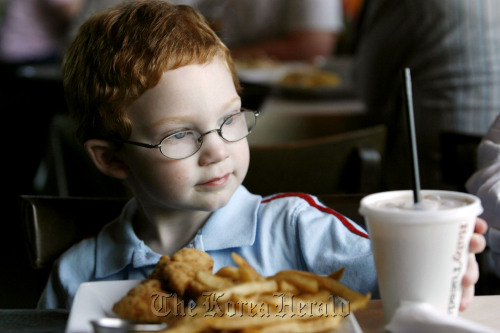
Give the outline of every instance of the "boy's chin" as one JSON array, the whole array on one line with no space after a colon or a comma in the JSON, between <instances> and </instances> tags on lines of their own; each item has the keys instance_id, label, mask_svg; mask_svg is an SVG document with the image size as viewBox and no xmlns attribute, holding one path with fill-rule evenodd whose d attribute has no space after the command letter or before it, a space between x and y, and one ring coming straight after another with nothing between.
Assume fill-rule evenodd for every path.
<instances>
[{"instance_id":1,"label":"boy's chin","mask_svg":"<svg viewBox=\"0 0 500 333\"><path fill-rule=\"evenodd\" d=\"M235 190L231 191L225 190L223 191L210 193L202 198L200 198L199 205L201 210L210 211L214 211L225 206L230 200L235 191Z\"/></svg>"},{"instance_id":2,"label":"boy's chin","mask_svg":"<svg viewBox=\"0 0 500 333\"><path fill-rule=\"evenodd\" d=\"M221 197L217 198L212 198L208 201L202 203L202 209L208 211L214 211L223 207L229 202L230 198L230 196L226 198Z\"/></svg>"}]
</instances>

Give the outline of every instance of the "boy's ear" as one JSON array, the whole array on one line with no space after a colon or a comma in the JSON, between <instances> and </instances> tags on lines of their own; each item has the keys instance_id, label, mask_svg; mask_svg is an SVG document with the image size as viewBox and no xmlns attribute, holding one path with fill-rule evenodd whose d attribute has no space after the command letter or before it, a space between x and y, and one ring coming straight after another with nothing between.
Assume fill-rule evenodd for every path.
<instances>
[{"instance_id":1,"label":"boy's ear","mask_svg":"<svg viewBox=\"0 0 500 333\"><path fill-rule=\"evenodd\" d=\"M91 139L85 142L84 146L94 164L100 171L109 176L120 179L125 179L128 175L128 169L126 164L118 157L113 145L109 141L97 139Z\"/></svg>"}]
</instances>

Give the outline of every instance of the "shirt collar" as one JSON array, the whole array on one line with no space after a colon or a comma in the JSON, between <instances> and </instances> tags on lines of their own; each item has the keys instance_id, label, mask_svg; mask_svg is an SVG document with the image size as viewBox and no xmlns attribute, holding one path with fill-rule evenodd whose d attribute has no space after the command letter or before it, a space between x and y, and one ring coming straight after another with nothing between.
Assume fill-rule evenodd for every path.
<instances>
[{"instance_id":1,"label":"shirt collar","mask_svg":"<svg viewBox=\"0 0 500 333\"><path fill-rule=\"evenodd\" d=\"M257 195L251 194L245 187L240 186L233 195L227 205L215 211L201 230L199 234L201 237L202 246L198 246L195 241L196 247L206 251L211 251L237 247L253 245L255 241L257 225L257 216L259 207L262 197Z\"/></svg>"},{"instance_id":2,"label":"shirt collar","mask_svg":"<svg viewBox=\"0 0 500 333\"><path fill-rule=\"evenodd\" d=\"M143 241L138 238L133 229L132 223L133 217L137 210L137 202L132 198L124 207L118 219L105 226L98 235L96 241L96 278L103 278L116 273L124 269L127 265L132 264L133 268L151 265L156 265L159 260L161 255L151 250Z\"/></svg>"},{"instance_id":3,"label":"shirt collar","mask_svg":"<svg viewBox=\"0 0 500 333\"><path fill-rule=\"evenodd\" d=\"M195 247L205 251L211 251L251 245L255 242L257 223L257 214L262 197L250 193L245 187L240 186L233 195L227 205L215 211L195 237ZM137 210L137 202L132 198L124 207L118 219L105 226L97 236L96 245L96 278L104 278L120 271L130 264L134 267L141 267L149 265L156 265L162 255L151 250L143 241L138 238L133 229L132 220Z\"/></svg>"}]
</instances>

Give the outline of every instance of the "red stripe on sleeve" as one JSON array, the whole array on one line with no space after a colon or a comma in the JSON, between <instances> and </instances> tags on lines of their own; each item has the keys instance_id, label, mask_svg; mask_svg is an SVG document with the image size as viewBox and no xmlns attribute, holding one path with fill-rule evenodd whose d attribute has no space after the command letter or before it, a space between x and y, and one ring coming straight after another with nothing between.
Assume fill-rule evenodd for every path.
<instances>
[{"instance_id":1,"label":"red stripe on sleeve","mask_svg":"<svg viewBox=\"0 0 500 333\"><path fill-rule=\"evenodd\" d=\"M315 201L311 196L304 193L295 193L292 192L288 193L284 193L275 195L268 198L262 201L262 203L266 203L272 201L276 199L290 197L299 197L305 200L311 206L323 212L333 215L338 218L347 229L353 233L361 237L369 239L369 237L367 234L357 229L346 217L332 209L331 208L322 206L315 202Z\"/></svg>"}]
</instances>

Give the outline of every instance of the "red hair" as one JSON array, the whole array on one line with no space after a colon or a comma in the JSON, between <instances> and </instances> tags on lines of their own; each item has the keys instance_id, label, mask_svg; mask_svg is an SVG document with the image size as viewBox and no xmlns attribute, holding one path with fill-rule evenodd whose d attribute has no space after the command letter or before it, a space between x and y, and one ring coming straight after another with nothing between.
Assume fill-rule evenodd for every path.
<instances>
[{"instance_id":1,"label":"red hair","mask_svg":"<svg viewBox=\"0 0 500 333\"><path fill-rule=\"evenodd\" d=\"M82 143L92 138L111 138L116 137L129 138L131 131L131 125L124 109L148 90L157 85L164 72L191 64L201 64L209 62L216 56L220 57L226 62L231 73L237 92L241 89L236 75L233 62L228 49L209 26L202 15L189 6L181 5L176 6L161 0L141 0L126 2L90 17L80 28L75 38L66 52L63 63L63 74L65 93L68 107L75 121L77 138Z\"/></svg>"}]
</instances>

